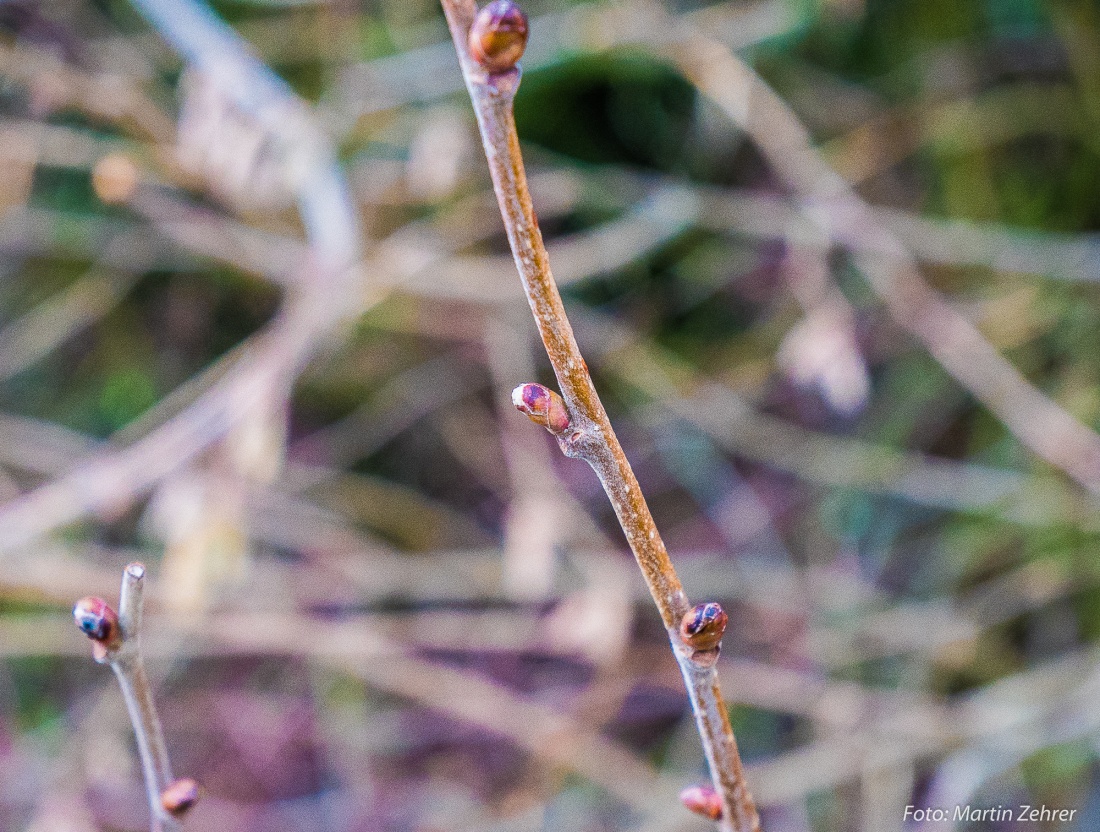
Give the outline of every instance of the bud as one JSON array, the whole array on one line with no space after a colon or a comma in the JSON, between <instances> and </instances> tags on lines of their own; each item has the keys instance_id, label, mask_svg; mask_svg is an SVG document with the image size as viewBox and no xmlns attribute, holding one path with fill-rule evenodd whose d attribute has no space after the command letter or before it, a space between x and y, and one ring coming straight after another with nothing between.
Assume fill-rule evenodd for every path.
<instances>
[{"instance_id":1,"label":"bud","mask_svg":"<svg viewBox=\"0 0 1100 832\"><path fill-rule=\"evenodd\" d=\"M512 393L512 402L517 409L526 414L530 420L542 426L555 435L559 435L570 427L570 417L564 402L560 396L543 385L535 383L527 383L515 388Z\"/></svg>"},{"instance_id":2,"label":"bud","mask_svg":"<svg viewBox=\"0 0 1100 832\"><path fill-rule=\"evenodd\" d=\"M684 615L681 623L680 632L683 639L689 646L698 651L707 651L717 648L721 641L728 619L727 615L719 604L712 602L698 605Z\"/></svg>"},{"instance_id":3,"label":"bud","mask_svg":"<svg viewBox=\"0 0 1100 832\"><path fill-rule=\"evenodd\" d=\"M471 55L477 63L490 73L499 73L512 69L524 52L528 36L527 16L513 0L494 0L478 12L470 29L468 42Z\"/></svg>"},{"instance_id":4,"label":"bud","mask_svg":"<svg viewBox=\"0 0 1100 832\"><path fill-rule=\"evenodd\" d=\"M174 780L161 792L161 804L165 811L174 817L181 817L189 811L198 801L202 793L201 787L194 779L186 777Z\"/></svg>"},{"instance_id":5,"label":"bud","mask_svg":"<svg viewBox=\"0 0 1100 832\"><path fill-rule=\"evenodd\" d=\"M133 195L138 185L138 170L134 162L123 153L113 153L99 159L95 164L92 171L92 182L95 193L106 204L119 204L127 202Z\"/></svg>"},{"instance_id":6,"label":"bud","mask_svg":"<svg viewBox=\"0 0 1100 832\"><path fill-rule=\"evenodd\" d=\"M683 789L680 793L680 799L683 805L691 811L715 821L720 820L723 814L723 808L721 798L712 787L700 785L694 785Z\"/></svg>"},{"instance_id":7,"label":"bud","mask_svg":"<svg viewBox=\"0 0 1100 832\"><path fill-rule=\"evenodd\" d=\"M86 597L79 600L74 607L73 614L78 628L94 641L105 646L113 647L121 642L121 631L117 613L102 599L95 597Z\"/></svg>"}]
</instances>

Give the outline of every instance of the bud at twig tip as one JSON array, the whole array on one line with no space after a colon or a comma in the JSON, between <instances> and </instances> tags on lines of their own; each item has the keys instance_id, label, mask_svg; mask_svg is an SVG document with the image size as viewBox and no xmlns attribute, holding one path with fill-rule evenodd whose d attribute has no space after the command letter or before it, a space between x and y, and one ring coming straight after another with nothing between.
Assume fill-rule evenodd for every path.
<instances>
[{"instance_id":1,"label":"bud at twig tip","mask_svg":"<svg viewBox=\"0 0 1100 832\"><path fill-rule=\"evenodd\" d=\"M719 604L712 602L697 605L686 613L681 622L680 633L687 645L698 651L713 650L719 646L729 617Z\"/></svg>"},{"instance_id":2,"label":"bud at twig tip","mask_svg":"<svg viewBox=\"0 0 1100 832\"><path fill-rule=\"evenodd\" d=\"M175 780L166 787L161 794L161 803L164 810L174 817L181 817L191 809L198 801L202 794L202 787L193 778L184 777Z\"/></svg>"},{"instance_id":3,"label":"bud at twig tip","mask_svg":"<svg viewBox=\"0 0 1100 832\"><path fill-rule=\"evenodd\" d=\"M563 399L556 393L543 385L535 383L527 383L515 388L512 393L513 405L535 423L541 425L555 435L559 435L570 427L570 417Z\"/></svg>"},{"instance_id":4,"label":"bud at twig tip","mask_svg":"<svg viewBox=\"0 0 1100 832\"><path fill-rule=\"evenodd\" d=\"M723 814L723 808L721 798L712 787L700 785L694 785L683 789L680 793L680 799L683 805L691 811L715 821L720 820Z\"/></svg>"},{"instance_id":5,"label":"bud at twig tip","mask_svg":"<svg viewBox=\"0 0 1100 832\"><path fill-rule=\"evenodd\" d=\"M73 611L74 620L81 631L95 642L106 645L112 645L119 640L121 635L117 613L102 599L95 597L86 597L79 600L75 605Z\"/></svg>"},{"instance_id":6,"label":"bud at twig tip","mask_svg":"<svg viewBox=\"0 0 1100 832\"><path fill-rule=\"evenodd\" d=\"M513 0L494 0L477 13L469 33L469 46L471 57L489 73L498 73L512 69L523 55L528 37L528 24L526 15Z\"/></svg>"}]
</instances>

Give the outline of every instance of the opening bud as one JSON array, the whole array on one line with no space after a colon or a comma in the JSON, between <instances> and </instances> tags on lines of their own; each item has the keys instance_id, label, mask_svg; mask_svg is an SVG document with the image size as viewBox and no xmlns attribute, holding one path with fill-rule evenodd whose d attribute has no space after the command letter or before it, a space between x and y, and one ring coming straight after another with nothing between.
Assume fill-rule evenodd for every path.
<instances>
[{"instance_id":1,"label":"opening bud","mask_svg":"<svg viewBox=\"0 0 1100 832\"><path fill-rule=\"evenodd\" d=\"M544 427L553 434L559 435L570 427L570 417L564 402L560 396L543 385L535 383L527 383L515 388L512 393L512 402L517 409L526 414L530 420Z\"/></svg>"},{"instance_id":2,"label":"opening bud","mask_svg":"<svg viewBox=\"0 0 1100 832\"><path fill-rule=\"evenodd\" d=\"M174 817L181 817L189 811L198 801L202 794L202 787L192 778L185 777L174 780L161 792L161 804L165 811Z\"/></svg>"},{"instance_id":3,"label":"opening bud","mask_svg":"<svg viewBox=\"0 0 1100 832\"><path fill-rule=\"evenodd\" d=\"M524 52L528 36L528 23L526 15L513 0L494 0L478 12L469 32L469 47L471 55L477 63L490 73L504 72L513 68Z\"/></svg>"},{"instance_id":4,"label":"opening bud","mask_svg":"<svg viewBox=\"0 0 1100 832\"><path fill-rule=\"evenodd\" d=\"M94 641L105 646L114 646L121 641L121 631L117 613L102 599L95 597L86 597L79 600L75 605L73 611L74 620L81 631Z\"/></svg>"},{"instance_id":5,"label":"opening bud","mask_svg":"<svg viewBox=\"0 0 1100 832\"><path fill-rule=\"evenodd\" d=\"M719 604L712 602L696 605L685 614L681 622L680 633L686 643L697 651L708 651L717 648L721 641L728 619L727 615Z\"/></svg>"},{"instance_id":6,"label":"opening bud","mask_svg":"<svg viewBox=\"0 0 1100 832\"><path fill-rule=\"evenodd\" d=\"M680 799L684 806L693 812L715 821L720 820L723 814L723 808L721 798L712 787L700 785L694 785L683 789L680 793Z\"/></svg>"}]
</instances>

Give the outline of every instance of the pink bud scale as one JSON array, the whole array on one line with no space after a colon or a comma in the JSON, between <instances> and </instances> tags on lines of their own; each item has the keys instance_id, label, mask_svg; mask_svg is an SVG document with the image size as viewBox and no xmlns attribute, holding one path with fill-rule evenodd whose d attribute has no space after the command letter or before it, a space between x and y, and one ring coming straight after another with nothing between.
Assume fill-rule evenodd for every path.
<instances>
[{"instance_id":1,"label":"pink bud scale","mask_svg":"<svg viewBox=\"0 0 1100 832\"><path fill-rule=\"evenodd\" d=\"M721 798L712 787L700 785L694 785L683 789L680 793L680 799L683 805L691 811L715 821L720 820L723 814L723 808Z\"/></svg>"}]
</instances>

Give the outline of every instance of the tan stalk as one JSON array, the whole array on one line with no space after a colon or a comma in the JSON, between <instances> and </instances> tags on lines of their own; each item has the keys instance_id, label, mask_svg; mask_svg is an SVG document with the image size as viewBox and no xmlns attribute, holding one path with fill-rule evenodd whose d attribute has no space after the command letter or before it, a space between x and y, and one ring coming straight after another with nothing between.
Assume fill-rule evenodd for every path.
<instances>
[{"instance_id":1,"label":"tan stalk","mask_svg":"<svg viewBox=\"0 0 1100 832\"><path fill-rule=\"evenodd\" d=\"M576 341L552 273L530 197L513 114L513 101L520 79L519 67L487 71L470 54L469 35L477 10L474 0L441 0L475 110L495 190L513 254L531 308L568 411L569 427L555 433L565 455L586 460L601 480L663 620L686 684L712 777L723 804L718 826L729 832L754 832L760 828L757 811L745 781L740 758L716 674L717 649L696 649L681 635L681 621L693 613L636 479L608 419Z\"/></svg>"}]
</instances>

